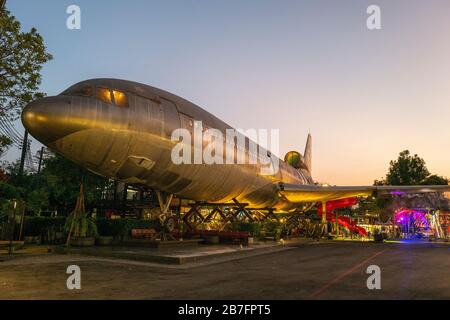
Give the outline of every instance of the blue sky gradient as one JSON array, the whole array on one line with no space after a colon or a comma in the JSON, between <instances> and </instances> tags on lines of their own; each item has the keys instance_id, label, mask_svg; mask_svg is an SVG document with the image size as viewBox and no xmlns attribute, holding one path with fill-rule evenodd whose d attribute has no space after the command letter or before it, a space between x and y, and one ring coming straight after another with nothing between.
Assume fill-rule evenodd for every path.
<instances>
[{"instance_id":1,"label":"blue sky gradient","mask_svg":"<svg viewBox=\"0 0 450 320\"><path fill-rule=\"evenodd\" d=\"M450 131L448 127L450 116L450 43L447 38L450 27L450 2L444 0L338 1L213 0L109 1L36 1L16 0L7 2L7 7L21 22L24 30L37 27L54 59L44 67L41 89L49 95L55 95L74 83L88 78L105 77L121 78L141 82L173 92L201 106L236 128L280 128L280 156L291 150L303 150L308 130L313 134L313 173L316 180L336 184L369 184L386 174L389 161L405 148L424 157L431 172L450 177ZM369 31L366 27L366 9L371 3L381 6L382 30ZM66 25L66 8L71 4L80 5L82 14L81 30L67 30ZM19 155L18 150L10 150L5 158L12 159ZM33 142L33 152L39 145Z\"/></svg>"}]
</instances>

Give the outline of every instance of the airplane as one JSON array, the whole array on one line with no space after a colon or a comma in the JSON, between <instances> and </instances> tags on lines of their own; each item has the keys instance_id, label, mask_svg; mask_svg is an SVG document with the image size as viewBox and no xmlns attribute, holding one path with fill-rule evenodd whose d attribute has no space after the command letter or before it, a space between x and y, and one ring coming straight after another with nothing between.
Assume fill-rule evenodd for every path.
<instances>
[{"instance_id":1,"label":"airplane","mask_svg":"<svg viewBox=\"0 0 450 320\"><path fill-rule=\"evenodd\" d=\"M267 155L272 163L277 163L279 169L271 174L261 174L260 165L248 164L174 164L171 160L171 151L177 142L170 138L174 130L181 128L193 132L194 123L200 121L206 128L214 128L224 133L232 127L200 107L180 97L163 90L139 83L125 80L103 78L83 81L73 85L58 95L39 99L28 104L23 110L21 117L24 126L32 136L55 152L102 176L133 184L141 185L183 199L213 203L244 203L253 208L270 208L277 211L288 212L296 211L318 202L326 209L326 202L352 197L450 191L450 186L325 186L316 184L311 176L312 160L312 138L309 134L303 156L297 151L287 152L283 162L267 150ZM246 137L244 151L246 157L250 157L250 140Z\"/></svg>"}]
</instances>

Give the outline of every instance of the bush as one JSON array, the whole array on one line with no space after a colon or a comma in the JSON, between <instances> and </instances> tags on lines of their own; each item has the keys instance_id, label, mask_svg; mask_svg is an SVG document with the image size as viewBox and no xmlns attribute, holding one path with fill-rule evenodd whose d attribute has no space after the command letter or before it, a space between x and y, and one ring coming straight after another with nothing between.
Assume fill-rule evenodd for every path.
<instances>
[{"instance_id":1,"label":"bush","mask_svg":"<svg viewBox=\"0 0 450 320\"><path fill-rule=\"evenodd\" d=\"M281 224L279 222L273 221L267 221L269 222L265 222L263 227L266 232L271 233L275 233L279 230L281 229Z\"/></svg>"},{"instance_id":2,"label":"bush","mask_svg":"<svg viewBox=\"0 0 450 320\"><path fill-rule=\"evenodd\" d=\"M250 236L255 237L259 237L261 232L261 223L257 222L234 222L232 228L235 231L249 232Z\"/></svg>"},{"instance_id":3,"label":"bush","mask_svg":"<svg viewBox=\"0 0 450 320\"><path fill-rule=\"evenodd\" d=\"M132 229L156 229L157 231L161 230L161 226L159 220L139 220L130 218L120 219L97 218L95 221L98 233L101 236L112 236L117 237L130 235ZM46 233L49 228L53 228L57 231L63 231L67 217L49 217L29 216L25 216L24 220L23 233L24 236L40 236Z\"/></svg>"},{"instance_id":4,"label":"bush","mask_svg":"<svg viewBox=\"0 0 450 320\"><path fill-rule=\"evenodd\" d=\"M161 225L159 220L140 220L128 218L122 219L115 219L99 218L96 220L97 224L97 229L100 236L112 236L116 237L125 236L129 236L132 229L152 229L161 230Z\"/></svg>"},{"instance_id":5,"label":"bush","mask_svg":"<svg viewBox=\"0 0 450 320\"><path fill-rule=\"evenodd\" d=\"M115 220L104 218L98 218L96 219L97 225L97 230L99 235L102 236L119 236L121 232L122 227L121 222L121 220Z\"/></svg>"},{"instance_id":6,"label":"bush","mask_svg":"<svg viewBox=\"0 0 450 320\"><path fill-rule=\"evenodd\" d=\"M266 234L270 234L274 236L276 240L280 239L281 235L282 235L283 227L281 223L274 221L268 221L270 222L265 222L263 226L263 230L264 230Z\"/></svg>"},{"instance_id":7,"label":"bush","mask_svg":"<svg viewBox=\"0 0 450 320\"><path fill-rule=\"evenodd\" d=\"M98 237L98 233L97 229L96 220L83 210L73 210L67 218L65 222L65 226L64 228L67 233L74 238Z\"/></svg>"},{"instance_id":8,"label":"bush","mask_svg":"<svg viewBox=\"0 0 450 320\"><path fill-rule=\"evenodd\" d=\"M29 216L25 216L24 220L23 233L24 236L40 236L46 232L49 228L53 228L57 230L63 229L65 223L66 217L47 217Z\"/></svg>"}]
</instances>

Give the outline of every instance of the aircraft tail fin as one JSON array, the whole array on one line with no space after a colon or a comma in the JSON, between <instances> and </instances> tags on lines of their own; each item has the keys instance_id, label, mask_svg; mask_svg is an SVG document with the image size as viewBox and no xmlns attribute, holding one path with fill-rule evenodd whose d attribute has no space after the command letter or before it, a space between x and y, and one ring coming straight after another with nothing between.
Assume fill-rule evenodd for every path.
<instances>
[{"instance_id":1,"label":"aircraft tail fin","mask_svg":"<svg viewBox=\"0 0 450 320\"><path fill-rule=\"evenodd\" d=\"M312 169L312 138L311 134L308 134L307 140L304 153L304 163L307 168L307 170L311 175Z\"/></svg>"}]
</instances>

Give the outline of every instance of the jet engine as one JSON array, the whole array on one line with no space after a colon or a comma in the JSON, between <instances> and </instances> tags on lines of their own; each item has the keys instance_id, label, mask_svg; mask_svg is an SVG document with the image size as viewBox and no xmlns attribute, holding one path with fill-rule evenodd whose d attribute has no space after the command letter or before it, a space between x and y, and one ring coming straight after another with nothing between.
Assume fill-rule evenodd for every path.
<instances>
[{"instance_id":1,"label":"jet engine","mask_svg":"<svg viewBox=\"0 0 450 320\"><path fill-rule=\"evenodd\" d=\"M303 169L308 170L308 166L306 165L304 157L298 152L296 151L290 151L288 152L287 152L284 158L284 161L291 166L296 169Z\"/></svg>"},{"instance_id":2,"label":"jet engine","mask_svg":"<svg viewBox=\"0 0 450 320\"><path fill-rule=\"evenodd\" d=\"M312 155L312 138L310 134L308 134L307 140L303 157L299 152L295 151L290 151L285 155L284 160L285 162L294 168L298 170L302 169L306 170L310 175L311 173Z\"/></svg>"}]
</instances>

